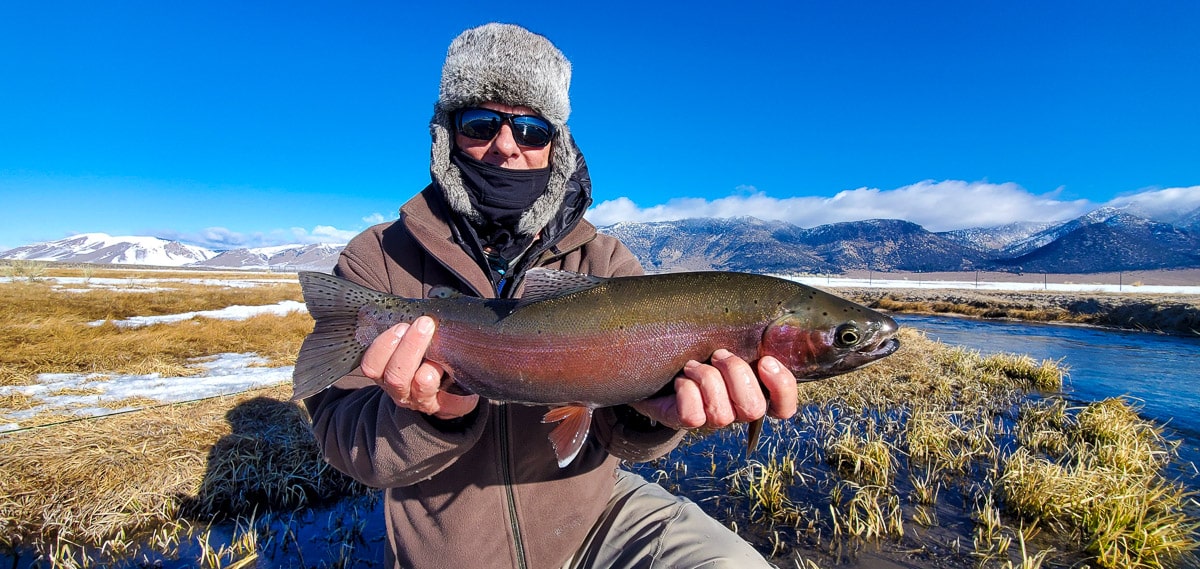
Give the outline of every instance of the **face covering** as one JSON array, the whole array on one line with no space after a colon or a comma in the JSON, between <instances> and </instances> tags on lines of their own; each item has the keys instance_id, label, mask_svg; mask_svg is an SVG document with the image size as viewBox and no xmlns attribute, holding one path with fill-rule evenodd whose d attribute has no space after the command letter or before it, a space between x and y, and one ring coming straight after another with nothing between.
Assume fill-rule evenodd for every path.
<instances>
[{"instance_id":1,"label":"face covering","mask_svg":"<svg viewBox=\"0 0 1200 569\"><path fill-rule=\"evenodd\" d=\"M535 236L519 234L516 229L522 216L545 191L551 174L551 167L532 170L507 169L477 160L456 149L451 154L451 162L458 167L472 205L481 215L482 221L470 220L483 246L492 249L493 253L509 261L519 257L533 241Z\"/></svg>"}]
</instances>

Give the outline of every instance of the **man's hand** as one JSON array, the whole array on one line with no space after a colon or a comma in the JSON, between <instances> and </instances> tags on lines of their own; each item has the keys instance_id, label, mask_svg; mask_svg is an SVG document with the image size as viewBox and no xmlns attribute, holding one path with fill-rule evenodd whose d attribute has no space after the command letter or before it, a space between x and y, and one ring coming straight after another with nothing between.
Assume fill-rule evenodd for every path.
<instances>
[{"instance_id":1,"label":"man's hand","mask_svg":"<svg viewBox=\"0 0 1200 569\"><path fill-rule=\"evenodd\" d=\"M379 336L368 348L364 354L360 368L364 376L374 380L391 398L398 406L407 408L442 419L450 419L464 416L474 410L480 400L478 395L456 395L440 390L445 371L435 363L425 360L425 354L434 334L435 324L431 318L422 315L411 324L403 323L394 326Z\"/></svg>"},{"instance_id":2,"label":"man's hand","mask_svg":"<svg viewBox=\"0 0 1200 569\"><path fill-rule=\"evenodd\" d=\"M766 356L759 360L756 375L750 364L725 349L715 351L708 364L690 360L674 381L675 393L634 403L632 407L653 420L674 428L724 427L735 422L751 422L768 414L774 418L787 419L794 415L798 406L797 383L793 374L772 357ZM765 397L759 382L769 391L769 400Z\"/></svg>"}]
</instances>

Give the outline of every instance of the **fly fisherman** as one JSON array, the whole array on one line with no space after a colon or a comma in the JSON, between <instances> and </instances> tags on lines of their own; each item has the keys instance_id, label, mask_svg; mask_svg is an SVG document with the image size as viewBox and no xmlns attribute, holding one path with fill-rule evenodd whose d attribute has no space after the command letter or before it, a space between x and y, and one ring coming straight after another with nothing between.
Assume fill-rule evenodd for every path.
<instances>
[{"instance_id":1,"label":"fly fisherman","mask_svg":"<svg viewBox=\"0 0 1200 569\"><path fill-rule=\"evenodd\" d=\"M796 413L796 378L770 356L753 366L724 350L716 351L709 362L689 362L674 380L674 393L632 404L596 410L588 440L573 461L561 469L546 436L555 425L542 423L547 408L483 402L479 397L440 390L444 371L423 358L436 324L426 316L385 332L368 347L359 369L306 401L326 461L367 485L385 489L385 513L390 542L388 567L511 567L553 569L568 567L767 567L752 547L690 502L617 467L620 461L650 461L671 451L689 427L721 427L770 415L784 419ZM334 269L337 275L377 290L413 298L426 298L435 286L483 297L520 297L522 274L532 266L610 277L643 273L629 249L582 218L591 201L589 173L568 128L570 63L548 39L513 25L490 24L464 32L449 45L432 122L431 184L401 207L399 221L374 226L350 241ZM770 403L760 390L759 381L770 391Z\"/></svg>"}]
</instances>

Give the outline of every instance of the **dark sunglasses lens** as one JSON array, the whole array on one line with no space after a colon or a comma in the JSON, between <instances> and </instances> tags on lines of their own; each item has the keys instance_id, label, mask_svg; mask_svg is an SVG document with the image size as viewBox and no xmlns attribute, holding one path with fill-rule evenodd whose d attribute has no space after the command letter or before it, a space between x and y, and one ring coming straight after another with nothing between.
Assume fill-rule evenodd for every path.
<instances>
[{"instance_id":1,"label":"dark sunglasses lens","mask_svg":"<svg viewBox=\"0 0 1200 569\"><path fill-rule=\"evenodd\" d=\"M537 147L543 147L550 143L553 135L553 129L547 122L540 118L532 116L517 116L512 118L511 122L513 129L514 139L519 145Z\"/></svg>"},{"instance_id":2,"label":"dark sunglasses lens","mask_svg":"<svg viewBox=\"0 0 1200 569\"><path fill-rule=\"evenodd\" d=\"M470 109L460 112L458 126L459 133L470 138L480 140L491 140L500 129L503 120L501 116L493 112L483 109Z\"/></svg>"}]
</instances>

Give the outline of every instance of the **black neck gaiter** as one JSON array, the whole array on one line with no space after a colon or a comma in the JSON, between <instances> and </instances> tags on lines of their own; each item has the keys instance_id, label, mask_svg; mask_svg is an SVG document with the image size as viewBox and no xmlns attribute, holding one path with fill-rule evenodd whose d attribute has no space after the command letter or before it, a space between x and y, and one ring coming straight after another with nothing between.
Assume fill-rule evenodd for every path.
<instances>
[{"instance_id":1,"label":"black neck gaiter","mask_svg":"<svg viewBox=\"0 0 1200 569\"><path fill-rule=\"evenodd\" d=\"M551 167L531 170L507 169L477 160L456 149L451 154L451 160L459 169L472 205L481 215L483 221L470 220L482 245L507 261L511 261L522 254L534 240L535 235L522 235L517 232L521 217L546 190L551 172Z\"/></svg>"}]
</instances>

